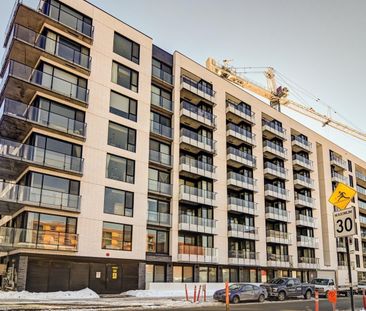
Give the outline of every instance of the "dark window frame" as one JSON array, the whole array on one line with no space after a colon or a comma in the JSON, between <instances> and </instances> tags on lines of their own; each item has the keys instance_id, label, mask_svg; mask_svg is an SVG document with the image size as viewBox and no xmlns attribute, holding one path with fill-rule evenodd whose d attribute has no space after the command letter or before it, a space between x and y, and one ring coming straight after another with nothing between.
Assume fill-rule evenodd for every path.
<instances>
[{"instance_id":1,"label":"dark window frame","mask_svg":"<svg viewBox=\"0 0 366 311\"><path fill-rule=\"evenodd\" d=\"M110 179L124 182L132 184L136 183L135 182L135 164L136 166L135 160L134 160L124 157L109 153L107 153L106 162L106 178ZM125 168L126 172L125 177L126 178L122 179L115 178L108 176L108 156L122 159L126 161L126 166ZM129 174L128 174L127 170L129 161L130 162L133 163L133 175ZM128 181L128 176L131 177L132 182Z\"/></svg>"},{"instance_id":2,"label":"dark window frame","mask_svg":"<svg viewBox=\"0 0 366 311\"><path fill-rule=\"evenodd\" d=\"M103 213L107 214L120 216L129 217L133 217L134 215L134 198L135 200L134 194L133 192L114 188L105 186L104 197ZM106 197L107 197L106 193L107 189L108 189L116 191L123 192L124 199L125 205L123 211L124 209L124 213L123 214L119 214L106 211L105 206L106 208ZM130 207L126 207L126 194L132 195L132 206ZM131 210L131 215L126 215L126 209Z\"/></svg>"},{"instance_id":3,"label":"dark window frame","mask_svg":"<svg viewBox=\"0 0 366 311\"><path fill-rule=\"evenodd\" d=\"M120 149L125 150L136 153L137 137L137 131L134 129L118 123L111 121L109 121L108 126L108 140L107 144L110 146L112 146ZM115 144L112 144L110 140L110 126L111 124L127 129L127 149L122 147ZM131 143L130 140L130 133L134 133L134 143ZM131 149L129 148L131 145Z\"/></svg>"},{"instance_id":4,"label":"dark window frame","mask_svg":"<svg viewBox=\"0 0 366 311\"><path fill-rule=\"evenodd\" d=\"M126 224L113 222L105 221L103 221L102 232L102 243L101 248L103 249L117 251L132 251L133 245L133 225ZM123 230L122 228L123 235L121 243L122 245L122 249L109 248L104 245L103 247L104 241L104 235L103 237L104 229L104 224L112 224L122 226ZM126 226L131 228L131 237L130 241L126 241L125 238L125 228ZM125 243L130 243L130 249L125 249L124 247Z\"/></svg>"},{"instance_id":5,"label":"dark window frame","mask_svg":"<svg viewBox=\"0 0 366 311\"><path fill-rule=\"evenodd\" d=\"M127 112L122 111L115 108L111 107L111 98L112 96L110 95L109 107L109 112L115 115L137 122L138 105L138 101L125 95L120 93L113 90L111 90L110 94L112 93L114 93L117 95L127 98L129 102L129 111ZM135 114L131 112L131 102L135 103L135 108L136 112Z\"/></svg>"},{"instance_id":6,"label":"dark window frame","mask_svg":"<svg viewBox=\"0 0 366 311\"><path fill-rule=\"evenodd\" d=\"M114 60L112 60L112 68L111 81L116 84L124 88L126 88L136 93L140 92L139 91L139 72L124 65ZM124 67L122 68L130 72L129 75L129 86L123 85L119 83L118 82L118 70L120 67ZM117 80L115 81L113 81L113 64L116 64L117 66ZM133 79L133 74L136 74L136 85L132 83ZM135 91L133 88L134 86L136 89Z\"/></svg>"},{"instance_id":7,"label":"dark window frame","mask_svg":"<svg viewBox=\"0 0 366 311\"><path fill-rule=\"evenodd\" d=\"M139 64L140 56L140 44L124 36L117 32L114 32L113 47L113 52L120 56L125 58L137 64ZM122 38L120 39L125 40L130 43L131 43L131 58L127 57L127 55L123 55L117 52L115 42L116 44L116 36ZM134 48L137 48L137 58L134 54Z\"/></svg>"}]
</instances>

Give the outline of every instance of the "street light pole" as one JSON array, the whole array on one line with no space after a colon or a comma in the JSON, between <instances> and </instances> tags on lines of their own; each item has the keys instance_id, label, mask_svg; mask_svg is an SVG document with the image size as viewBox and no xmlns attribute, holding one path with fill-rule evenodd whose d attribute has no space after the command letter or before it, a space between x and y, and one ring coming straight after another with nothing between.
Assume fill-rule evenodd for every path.
<instances>
[{"instance_id":1,"label":"street light pole","mask_svg":"<svg viewBox=\"0 0 366 311\"><path fill-rule=\"evenodd\" d=\"M351 265L350 258L349 241L349 237L346 237L346 247L347 259L348 273L350 285L350 292L351 306L351 310L354 311L354 302L353 291L352 276Z\"/></svg>"}]
</instances>

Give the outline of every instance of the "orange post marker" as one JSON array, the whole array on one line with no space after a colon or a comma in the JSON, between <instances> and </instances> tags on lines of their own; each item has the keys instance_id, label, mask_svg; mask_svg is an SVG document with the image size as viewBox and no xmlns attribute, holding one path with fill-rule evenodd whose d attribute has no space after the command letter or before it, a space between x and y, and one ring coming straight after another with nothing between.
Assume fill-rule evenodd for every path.
<instances>
[{"instance_id":1,"label":"orange post marker","mask_svg":"<svg viewBox=\"0 0 366 311\"><path fill-rule=\"evenodd\" d=\"M319 311L319 295L318 290L315 290L315 311Z\"/></svg>"},{"instance_id":2,"label":"orange post marker","mask_svg":"<svg viewBox=\"0 0 366 311\"><path fill-rule=\"evenodd\" d=\"M197 297L197 302L201 301L200 300L201 289L201 285L199 285L199 287Z\"/></svg>"},{"instance_id":3,"label":"orange post marker","mask_svg":"<svg viewBox=\"0 0 366 311\"><path fill-rule=\"evenodd\" d=\"M226 311L229 311L230 309L230 307L229 302L230 304L229 297L229 285L228 281L225 282L225 286L226 302Z\"/></svg>"},{"instance_id":4,"label":"orange post marker","mask_svg":"<svg viewBox=\"0 0 366 311\"><path fill-rule=\"evenodd\" d=\"M195 304L196 300L196 296L197 292L196 293L197 289L195 284L194 289L194 297L193 301Z\"/></svg>"},{"instance_id":5,"label":"orange post marker","mask_svg":"<svg viewBox=\"0 0 366 311\"><path fill-rule=\"evenodd\" d=\"M206 284L204 285L203 286L204 300L205 303L206 301L206 297L207 299L206 294Z\"/></svg>"},{"instance_id":6,"label":"orange post marker","mask_svg":"<svg viewBox=\"0 0 366 311\"><path fill-rule=\"evenodd\" d=\"M186 301L190 300L189 299L188 292L187 284L185 284L185 289Z\"/></svg>"},{"instance_id":7,"label":"orange post marker","mask_svg":"<svg viewBox=\"0 0 366 311\"><path fill-rule=\"evenodd\" d=\"M365 290L363 289L362 293L363 291L363 308L366 309L366 299Z\"/></svg>"}]
</instances>

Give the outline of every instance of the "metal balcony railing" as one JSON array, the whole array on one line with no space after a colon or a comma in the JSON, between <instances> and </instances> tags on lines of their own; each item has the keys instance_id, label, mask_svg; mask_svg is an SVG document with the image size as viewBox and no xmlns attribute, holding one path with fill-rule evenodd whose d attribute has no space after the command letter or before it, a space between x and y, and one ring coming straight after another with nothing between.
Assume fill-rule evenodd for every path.
<instances>
[{"instance_id":1,"label":"metal balcony railing","mask_svg":"<svg viewBox=\"0 0 366 311\"><path fill-rule=\"evenodd\" d=\"M6 202L31 205L50 208L60 210L79 212L80 208L81 196L67 193L50 190L43 188L39 188L30 186L26 186L5 182L0 182L0 202Z\"/></svg>"},{"instance_id":2,"label":"metal balcony railing","mask_svg":"<svg viewBox=\"0 0 366 311\"><path fill-rule=\"evenodd\" d=\"M4 139L0 139L0 156L3 157L29 163L33 163L39 165L51 167L67 171L79 173L81 174L83 171L84 158L75 157L50 150L21 143Z\"/></svg>"},{"instance_id":3,"label":"metal balcony railing","mask_svg":"<svg viewBox=\"0 0 366 311\"><path fill-rule=\"evenodd\" d=\"M88 101L89 90L66 80L40 70L35 69L24 64L11 60L7 63L6 67L3 80L1 86L2 91L4 86L4 84L9 76L17 78L25 81L32 84L37 85L50 90L54 92L59 93L70 98L87 103Z\"/></svg>"},{"instance_id":4,"label":"metal balcony railing","mask_svg":"<svg viewBox=\"0 0 366 311\"><path fill-rule=\"evenodd\" d=\"M57 130L68 134L80 136L85 138L87 125L84 123L52 112L35 107L26 105L21 102L17 101L7 98L5 98L0 108L0 118L4 115L6 115L28 121L48 128Z\"/></svg>"}]
</instances>

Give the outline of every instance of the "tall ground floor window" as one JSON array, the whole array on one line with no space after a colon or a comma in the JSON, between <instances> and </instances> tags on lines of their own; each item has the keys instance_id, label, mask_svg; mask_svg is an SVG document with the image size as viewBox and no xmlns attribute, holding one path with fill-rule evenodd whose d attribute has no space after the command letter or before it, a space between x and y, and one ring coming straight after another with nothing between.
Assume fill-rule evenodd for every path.
<instances>
[{"instance_id":1,"label":"tall ground floor window","mask_svg":"<svg viewBox=\"0 0 366 311\"><path fill-rule=\"evenodd\" d=\"M150 264L146 264L146 279L145 277L146 286L151 283L154 282L165 282L166 280L166 269L165 265Z\"/></svg>"},{"instance_id":2,"label":"tall ground floor window","mask_svg":"<svg viewBox=\"0 0 366 311\"><path fill-rule=\"evenodd\" d=\"M173 269L173 282L193 282L193 266L174 266Z\"/></svg>"}]
</instances>

